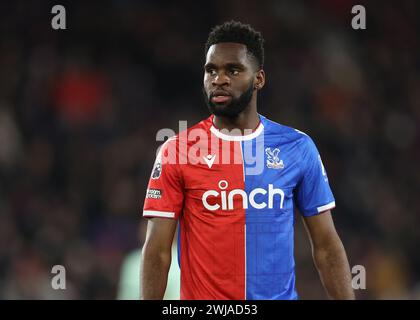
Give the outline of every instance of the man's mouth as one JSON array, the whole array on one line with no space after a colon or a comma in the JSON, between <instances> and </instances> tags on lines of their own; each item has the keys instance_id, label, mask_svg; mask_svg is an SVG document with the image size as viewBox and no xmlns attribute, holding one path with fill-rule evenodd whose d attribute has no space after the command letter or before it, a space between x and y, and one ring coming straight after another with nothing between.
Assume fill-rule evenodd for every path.
<instances>
[{"instance_id":1,"label":"man's mouth","mask_svg":"<svg viewBox=\"0 0 420 320\"><path fill-rule=\"evenodd\" d=\"M214 103L224 103L230 101L232 98L230 94L226 92L224 92L220 90L217 90L211 94L211 101Z\"/></svg>"},{"instance_id":2,"label":"man's mouth","mask_svg":"<svg viewBox=\"0 0 420 320\"><path fill-rule=\"evenodd\" d=\"M211 99L212 102L215 103L224 103L230 100L232 98L229 96L213 96Z\"/></svg>"}]
</instances>

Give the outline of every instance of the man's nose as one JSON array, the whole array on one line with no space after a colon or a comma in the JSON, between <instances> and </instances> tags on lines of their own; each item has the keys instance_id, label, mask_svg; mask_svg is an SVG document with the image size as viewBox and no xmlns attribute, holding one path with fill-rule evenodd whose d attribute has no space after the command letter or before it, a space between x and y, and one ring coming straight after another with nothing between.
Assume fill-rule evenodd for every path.
<instances>
[{"instance_id":1,"label":"man's nose","mask_svg":"<svg viewBox=\"0 0 420 320\"><path fill-rule=\"evenodd\" d=\"M230 78L223 72L222 72L218 74L213 78L212 84L215 86L221 86L230 84Z\"/></svg>"}]
</instances>

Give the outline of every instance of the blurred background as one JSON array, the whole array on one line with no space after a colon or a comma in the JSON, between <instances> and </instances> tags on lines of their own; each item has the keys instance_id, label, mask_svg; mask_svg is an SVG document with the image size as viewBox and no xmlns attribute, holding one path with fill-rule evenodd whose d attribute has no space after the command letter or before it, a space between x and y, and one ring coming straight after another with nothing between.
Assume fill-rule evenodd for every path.
<instances>
[{"instance_id":1,"label":"blurred background","mask_svg":"<svg viewBox=\"0 0 420 320\"><path fill-rule=\"evenodd\" d=\"M257 1L178 1L124 0L52 2L40 1L2 1L0 5L0 299L113 299L121 297L123 265L143 245L145 220L140 216L146 188L159 142L155 138L158 129L170 128L178 132L178 120L187 120L189 126L209 116L201 95L205 41L212 26L233 18L249 24L263 33L265 39L267 84L259 97L259 112L271 119L306 132L315 140L322 156L337 203L333 212L336 226L346 248L351 266L362 265L366 268L367 289L356 291L359 299L420 299L420 195L420 54L419 41L420 5L418 1L356 1L346 0L288 1L263 0ZM297 219L296 244L297 286L302 299L326 298L313 264L308 240L301 222ZM353 30L351 8L357 4L365 5L367 13L367 30ZM66 290L51 290L51 267L58 264L66 267ZM51 9L56 3L66 7L66 30L53 30Z\"/></svg>"}]
</instances>

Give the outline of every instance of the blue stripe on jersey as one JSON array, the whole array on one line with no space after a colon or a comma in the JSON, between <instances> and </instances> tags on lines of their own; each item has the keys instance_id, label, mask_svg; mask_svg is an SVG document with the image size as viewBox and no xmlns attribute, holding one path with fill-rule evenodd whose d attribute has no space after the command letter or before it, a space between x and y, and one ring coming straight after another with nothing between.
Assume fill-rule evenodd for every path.
<instances>
[{"instance_id":1,"label":"blue stripe on jersey","mask_svg":"<svg viewBox=\"0 0 420 320\"><path fill-rule=\"evenodd\" d=\"M294 233L293 226L293 207L286 211L280 209L281 196L274 196L273 209L256 209L249 205L246 211L246 299L293 299L297 298L294 285L295 281L293 250ZM244 160L245 182L245 190L248 195L256 188L261 188L267 190L270 183L276 188L280 186L278 174L278 170L266 168L266 159L264 155L264 168L262 173L257 175L247 174L250 168L255 167L255 156L257 152L265 154L264 147L268 146L267 135L263 141L254 140L242 142ZM254 197L256 204L265 202L268 207L268 196L260 193ZM283 200L283 208L293 204L293 197ZM248 151L252 148L252 153Z\"/></svg>"},{"instance_id":2,"label":"blue stripe on jersey","mask_svg":"<svg viewBox=\"0 0 420 320\"><path fill-rule=\"evenodd\" d=\"M244 180L245 190L248 197L248 206L245 212L246 234L246 299L299 299L295 287L294 234L294 214L295 202L303 216L309 216L320 213L326 207L330 208L335 201L328 183L328 179L317 149L310 137L292 128L275 123L260 115L260 119L264 127L263 133L254 139L241 142L244 166Z\"/></svg>"}]
</instances>

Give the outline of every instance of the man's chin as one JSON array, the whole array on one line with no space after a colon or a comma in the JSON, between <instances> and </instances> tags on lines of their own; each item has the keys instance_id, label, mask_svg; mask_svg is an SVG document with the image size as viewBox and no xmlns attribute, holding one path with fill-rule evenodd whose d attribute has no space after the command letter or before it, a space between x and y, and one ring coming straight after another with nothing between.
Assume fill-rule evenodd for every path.
<instances>
[{"instance_id":1,"label":"man's chin","mask_svg":"<svg viewBox=\"0 0 420 320\"><path fill-rule=\"evenodd\" d=\"M212 110L219 112L226 112L228 110L230 103L228 102L226 103L219 103L215 104L213 103L211 107Z\"/></svg>"},{"instance_id":2,"label":"man's chin","mask_svg":"<svg viewBox=\"0 0 420 320\"><path fill-rule=\"evenodd\" d=\"M226 103L228 104L214 104L210 107L210 111L213 115L223 117L230 117L228 118L236 117L238 114L229 108L230 103Z\"/></svg>"}]
</instances>

